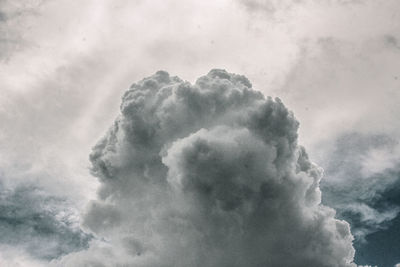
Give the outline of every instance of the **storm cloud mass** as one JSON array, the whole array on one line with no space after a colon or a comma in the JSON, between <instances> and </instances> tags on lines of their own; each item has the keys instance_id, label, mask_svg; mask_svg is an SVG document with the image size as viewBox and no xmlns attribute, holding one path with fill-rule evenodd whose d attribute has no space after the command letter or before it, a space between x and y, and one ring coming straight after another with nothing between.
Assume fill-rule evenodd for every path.
<instances>
[{"instance_id":1,"label":"storm cloud mass","mask_svg":"<svg viewBox=\"0 0 400 267\"><path fill-rule=\"evenodd\" d=\"M325 171L320 184L322 204L336 210L335 218L349 222L354 241L354 263L361 266L394 267L400 264L400 72L400 0L227 0L205 1L169 0L83 0L0 0L0 231L0 266L25 267L70 265L107 266L149 264L158 260L171 263L182 253L189 260L202 253L230 256L235 249L250 257L244 248L252 229L263 229L256 224L254 204L265 180L271 180L271 165L291 171L297 167L273 161L274 155L259 138L255 123L256 113L262 101L271 102L271 107L279 106L276 101L255 97L239 108L215 91L215 105L198 85L188 85L195 92L201 91L199 98L189 97L180 103L168 96L158 105L145 97L146 109L133 110L129 101L139 101L128 92L122 107L124 111L106 137L92 153L93 164L88 156L92 148L118 116L121 96L132 83L163 69L193 84L197 78L215 67L242 74L265 96L278 96L295 115L300 123L297 142L308 149L309 160L295 160L306 152L296 146L278 151L293 153L292 165L313 161ZM229 235L212 239L203 236L217 236L215 228L238 229L224 226L250 216L243 222L246 235L236 242L228 242ZM222 216L206 207L216 207L228 214L240 214L230 221ZM285 120L279 120L267 132L276 137ZM246 161L245 148L253 154L250 166ZM281 199L288 199L288 186L272 192L286 192ZM310 221L300 224L288 216L301 231ZM285 253L275 241L276 257ZM224 183L211 184L226 172ZM204 149L204 160L187 161L190 157L197 159ZM294 192L303 192L296 186L291 198L300 199ZM296 236L287 232L288 239L301 240ZM261 165L264 161L265 172L255 171ZM175 78L169 77L164 84L171 84ZM266 247L263 254L271 253L272 247ZM298 218L306 217L301 207ZM251 179L243 180L244 173L251 175ZM167 98L172 107L165 109ZM277 140L271 147L281 147ZM204 99L199 105L193 99ZM275 178L287 177L282 172ZM99 179L90 174L90 167ZM178 238L178 227L183 234Z\"/></svg>"},{"instance_id":2,"label":"storm cloud mass","mask_svg":"<svg viewBox=\"0 0 400 267\"><path fill-rule=\"evenodd\" d=\"M107 133L93 149L91 154L92 172L101 182L97 200L93 201L84 217L83 225L96 236L97 242L92 242L89 249L68 255L56 264L67 266L298 266L356 266L352 262L354 254L350 229L347 222L336 219L334 210L321 204L321 195L319 184L322 174L322 170L310 161L304 148L297 144L297 131L299 123L279 99L266 98L259 92L252 89L252 85L246 77L215 69L196 81L193 85L165 72L161 71L132 85L122 98L121 113Z\"/></svg>"}]
</instances>

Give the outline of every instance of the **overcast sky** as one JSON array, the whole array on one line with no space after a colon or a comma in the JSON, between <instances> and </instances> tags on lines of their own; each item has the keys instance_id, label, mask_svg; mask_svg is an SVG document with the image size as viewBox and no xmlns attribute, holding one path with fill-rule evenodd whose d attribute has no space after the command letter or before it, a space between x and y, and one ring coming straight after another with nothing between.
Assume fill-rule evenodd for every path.
<instances>
[{"instance_id":1,"label":"overcast sky","mask_svg":"<svg viewBox=\"0 0 400 267\"><path fill-rule=\"evenodd\" d=\"M309 158L324 170L320 186L323 204L336 210L336 219L326 214L320 216L328 222L347 220L354 239L355 263L361 265L395 266L400 260L400 122L400 2L396 0L301 0L141 1L134 1L0 0L0 264L7 266L45 266L51 262L70 264L89 258L96 254L103 245L97 243L118 235L118 239L125 240L124 231L109 230L95 224L93 218L121 218L121 229L135 226L124 222L134 220L92 205L109 205L110 200L132 213L136 208L126 203L139 201L129 197L119 184L111 186L94 171L108 154L89 159L100 148L91 149L104 137L119 148L129 141L134 150L153 151L153 146L138 149L136 143L118 135L113 143L113 131L107 131L137 118L128 112L114 122L120 112L121 98L131 85L149 76L158 81L157 70L164 70L180 79L160 82L158 89L187 81L192 84L184 89L190 92L197 90L196 80L215 68L246 76L253 88L266 96L279 97L299 123L298 143L306 148ZM215 154L232 152L226 147L254 151L255 162L270 160L260 156L252 144L261 140L247 135L259 132L236 117L234 109L257 112L260 100L236 100L250 110L230 104L231 98L224 94L215 93L214 110L224 106L228 115L214 121L203 111L192 111L200 129L183 122L185 118L163 107L158 111L178 120L179 134L161 132L158 142L169 149L154 169L154 177L165 176L181 193L187 191L177 186L171 172L185 182L185 153L190 153L190 144L206 140L215 146ZM109 163L121 181L126 177L124 163L139 160L117 149L120 163ZM229 90L243 90L241 82L229 76ZM221 74L209 74L209 88L218 85ZM234 154L226 160L226 166L235 166L242 154ZM136 252L144 248L139 241L147 236L143 234L132 242ZM326 259L326 266L333 266L332 255L315 259L310 265ZM223 127L231 127L226 143L219 137ZM210 266L227 264L226 259L218 258L215 244L215 261ZM124 258L119 250L126 241L115 242L114 254ZM196 218L205 214L187 214L188 222L195 224ZM335 254L338 262L350 257L339 251ZM297 146L286 153L296 157L301 149ZM331 244L349 244L348 236L343 234L343 239ZM175 240L172 236L154 231L167 240ZM175 247L156 255L174 254ZM276 169L290 172L289 163ZM314 213L321 206L315 202L311 209ZM295 228L295 233L302 237L304 230ZM173 208L161 206L162 210L172 213ZM200 94L201 103L207 103L207 97ZM161 225L163 221L157 217L154 224ZM212 253L193 249L193 253ZM160 195L146 204L159 201ZM289 127L287 135L297 131ZM229 252L244 249L240 245ZM129 104L125 97L122 107ZM164 167L171 171L162 174ZM126 129L125 135L134 134ZM277 256L274 262L284 259ZM207 224L211 230L218 228Z\"/></svg>"}]
</instances>

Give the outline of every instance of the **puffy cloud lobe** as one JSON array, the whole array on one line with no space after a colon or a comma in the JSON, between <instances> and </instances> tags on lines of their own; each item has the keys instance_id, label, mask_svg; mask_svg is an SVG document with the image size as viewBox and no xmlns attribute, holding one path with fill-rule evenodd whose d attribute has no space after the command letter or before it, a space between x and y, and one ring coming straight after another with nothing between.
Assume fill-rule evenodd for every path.
<instances>
[{"instance_id":1,"label":"puffy cloud lobe","mask_svg":"<svg viewBox=\"0 0 400 267\"><path fill-rule=\"evenodd\" d=\"M63 265L85 264L92 266L123 264L135 266L353 266L352 236L347 223L334 218L335 211L320 204L321 199L319 185L321 170L310 162L304 148L297 146L297 133L298 123L278 98L273 100L252 89L247 78L221 70L212 70L192 85L162 71L133 85L123 96L120 115L105 137L95 146L91 155L92 171L102 182L98 200L94 201L86 214L84 223L86 227L105 240L103 245L95 244L86 251L68 255L62 260ZM98 254L106 252L108 256L102 258Z\"/></svg>"}]
</instances>

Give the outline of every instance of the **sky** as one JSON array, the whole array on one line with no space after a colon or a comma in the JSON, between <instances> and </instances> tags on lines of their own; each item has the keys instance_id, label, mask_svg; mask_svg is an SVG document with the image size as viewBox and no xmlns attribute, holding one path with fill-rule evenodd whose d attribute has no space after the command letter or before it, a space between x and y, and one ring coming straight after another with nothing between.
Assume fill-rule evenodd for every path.
<instances>
[{"instance_id":1,"label":"sky","mask_svg":"<svg viewBox=\"0 0 400 267\"><path fill-rule=\"evenodd\" d=\"M0 262L2 266L102 266L95 259L106 252L107 267L122 264L137 266L186 266L199 264L201 255L213 255L206 266L233 266L226 257L221 256L225 243L238 243L226 248L225 255L251 266L259 264L303 266L394 266L400 262L400 112L398 102L400 98L400 3L395 0L307 0L129 1L85 0L74 3L64 0L0 0ZM221 228L239 232L238 226L244 235L217 235ZM305 252L297 256L287 242L294 241ZM257 235L270 237L274 231L277 247L271 246L266 238L256 239ZM264 207L268 195L279 208ZM220 175L233 178L223 186L218 181ZM249 158L249 170L237 167ZM290 196L297 199L300 206L296 210ZM192 262L175 262L171 255ZM142 177L151 177L152 184L142 182ZM263 113L269 109L277 111L268 117ZM311 255L305 240L315 247ZM200 157L193 166L190 157ZM315 230L315 236L306 231L307 227ZM243 177L254 177L247 185ZM291 218L295 225L288 224L284 218ZM176 234L181 224L183 237ZM260 207L270 211L269 218ZM264 114L267 121L257 121ZM145 229L136 226L152 225ZM261 255L274 255L267 259Z\"/></svg>"}]
</instances>

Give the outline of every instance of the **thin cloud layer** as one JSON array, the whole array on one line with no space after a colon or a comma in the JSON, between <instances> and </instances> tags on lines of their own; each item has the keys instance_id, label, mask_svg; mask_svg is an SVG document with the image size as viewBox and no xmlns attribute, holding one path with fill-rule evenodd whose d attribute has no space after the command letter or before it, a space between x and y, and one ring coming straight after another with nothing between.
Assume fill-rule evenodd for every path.
<instances>
[{"instance_id":1,"label":"thin cloud layer","mask_svg":"<svg viewBox=\"0 0 400 267\"><path fill-rule=\"evenodd\" d=\"M70 204L61 198L52 196L36 187L31 185L20 185L15 188L6 188L0 183L0 246L4 254L0 258L1 265L11 266L18 265L16 260L10 263L10 259L3 258L12 253L7 250L20 250L17 254L26 254L35 259L44 261L51 260L72 252L87 248L91 236L85 233L80 229L78 218Z\"/></svg>"},{"instance_id":2,"label":"thin cloud layer","mask_svg":"<svg viewBox=\"0 0 400 267\"><path fill-rule=\"evenodd\" d=\"M250 81L243 76L228 73L223 70L212 70L205 76L198 79L194 85L161 71L132 85L123 97L120 115L104 138L94 147L91 157L93 174L99 178L101 185L97 200L92 202L84 219L84 226L99 238L88 250L70 254L57 263L66 266L86 265L91 266L125 265L130 266L351 266L354 254L349 226L346 222L335 219L335 211L321 204L321 194L319 188L321 170L310 162L304 148L298 146L297 141L298 122L279 99L266 98L259 92L253 90Z\"/></svg>"},{"instance_id":3,"label":"thin cloud layer","mask_svg":"<svg viewBox=\"0 0 400 267\"><path fill-rule=\"evenodd\" d=\"M397 197L399 193L400 171L398 152L398 142L389 136L373 134L368 135L356 133L342 135L336 142L334 151L326 153L331 160L329 165L325 169L325 174L331 179L325 179L321 186L324 193L324 202L338 211L340 216L351 222L353 234L363 242L365 236L386 227L389 221L393 220L398 214L400 210Z\"/></svg>"}]
</instances>

